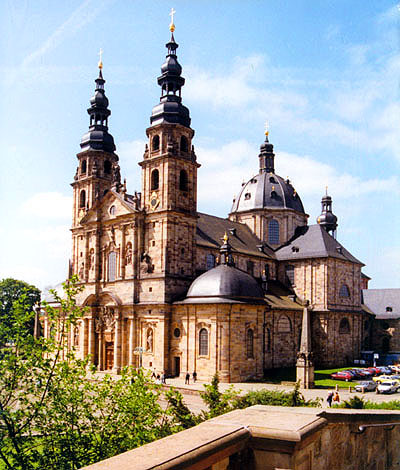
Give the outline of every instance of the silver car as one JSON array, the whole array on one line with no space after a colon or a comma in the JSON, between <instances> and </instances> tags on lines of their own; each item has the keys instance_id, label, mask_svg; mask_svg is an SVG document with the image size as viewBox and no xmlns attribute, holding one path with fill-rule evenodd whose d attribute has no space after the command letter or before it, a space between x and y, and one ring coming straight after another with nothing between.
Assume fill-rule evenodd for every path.
<instances>
[{"instance_id":1,"label":"silver car","mask_svg":"<svg viewBox=\"0 0 400 470\"><path fill-rule=\"evenodd\" d=\"M357 392L362 392L375 391L377 387L377 384L373 381L363 381L361 382L360 382L354 387Z\"/></svg>"}]
</instances>

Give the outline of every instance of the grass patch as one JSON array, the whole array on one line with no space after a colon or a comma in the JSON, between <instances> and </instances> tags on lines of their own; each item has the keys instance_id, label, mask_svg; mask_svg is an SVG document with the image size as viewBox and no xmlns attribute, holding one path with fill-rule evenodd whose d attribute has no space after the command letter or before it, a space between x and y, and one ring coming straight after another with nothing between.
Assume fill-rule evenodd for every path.
<instances>
[{"instance_id":1,"label":"grass patch","mask_svg":"<svg viewBox=\"0 0 400 470\"><path fill-rule=\"evenodd\" d=\"M353 381L348 382L339 380L335 380L330 377L332 373L336 373L335 372L349 369L351 367L343 367L345 368L324 369L315 371L314 376L315 387L323 389L334 388L337 386L342 389L346 389L356 383L358 382Z\"/></svg>"}]
</instances>

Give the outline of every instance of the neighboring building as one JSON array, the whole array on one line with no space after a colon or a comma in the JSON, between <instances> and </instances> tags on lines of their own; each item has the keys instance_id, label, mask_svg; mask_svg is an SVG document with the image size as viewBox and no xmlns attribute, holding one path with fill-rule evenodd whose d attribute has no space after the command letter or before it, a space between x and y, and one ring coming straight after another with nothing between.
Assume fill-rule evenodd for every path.
<instances>
[{"instance_id":1,"label":"neighboring building","mask_svg":"<svg viewBox=\"0 0 400 470\"><path fill-rule=\"evenodd\" d=\"M391 288L393 289L366 289L362 290L363 303L375 314L374 322L374 326L371 332L371 350L378 351L384 353L400 353L400 330L399 326L400 314L400 289Z\"/></svg>"},{"instance_id":2,"label":"neighboring building","mask_svg":"<svg viewBox=\"0 0 400 470\"><path fill-rule=\"evenodd\" d=\"M300 343L303 308L308 303L312 312L312 344L316 365L344 365L358 357L366 338L370 316L361 306L362 263L349 253L335 238L337 219L332 210L332 199L326 194L322 200L322 212L316 225L307 225L308 218L299 195L290 182L275 174L275 155L267 133L259 155L259 171L242 187L227 219L197 212L197 172L199 165L193 144L194 133L188 109L182 104L181 92L185 81L176 53L178 46L173 35L166 46L168 53L158 81L161 91L160 102L154 107L146 133L148 138L142 161L142 191L127 194L126 181L122 183L114 139L108 131L109 103L105 93L101 62L94 95L91 101L89 131L83 136L73 188L72 254L71 273L78 275L85 288L77 302L90 308L69 340L69 346L75 345L81 355L90 354L98 369L118 371L125 365L138 366L137 348L143 348L143 366L176 375L196 370L200 379L209 379L217 371L222 381L240 381L253 376L262 376L266 369L295 365Z\"/></svg>"}]
</instances>

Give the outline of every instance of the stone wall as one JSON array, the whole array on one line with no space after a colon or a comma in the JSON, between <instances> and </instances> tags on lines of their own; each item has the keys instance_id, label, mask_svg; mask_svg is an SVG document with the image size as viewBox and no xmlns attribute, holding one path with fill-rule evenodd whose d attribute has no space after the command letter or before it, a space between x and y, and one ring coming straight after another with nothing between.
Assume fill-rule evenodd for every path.
<instances>
[{"instance_id":1,"label":"stone wall","mask_svg":"<svg viewBox=\"0 0 400 470\"><path fill-rule=\"evenodd\" d=\"M263 406L254 406L243 410L237 410L205 422L195 427L87 467L86 470L148 470L152 469L175 470L226 470L230 469L263 470L397 470L400 466L400 448L398 444L400 436L400 411L368 410L333 410L325 411L309 408L290 408Z\"/></svg>"}]
</instances>

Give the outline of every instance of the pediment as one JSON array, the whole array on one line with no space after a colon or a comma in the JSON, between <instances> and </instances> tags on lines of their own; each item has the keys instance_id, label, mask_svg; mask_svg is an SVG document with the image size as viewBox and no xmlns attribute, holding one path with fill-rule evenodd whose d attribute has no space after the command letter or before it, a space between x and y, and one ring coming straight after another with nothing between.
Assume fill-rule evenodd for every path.
<instances>
[{"instance_id":1,"label":"pediment","mask_svg":"<svg viewBox=\"0 0 400 470\"><path fill-rule=\"evenodd\" d=\"M110 220L116 219L122 216L136 212L132 205L124 200L119 194L111 190L107 192L107 194L90 209L81 220L79 224L85 224L98 221L99 220L98 215L100 209L100 214L101 220L105 221Z\"/></svg>"}]
</instances>

